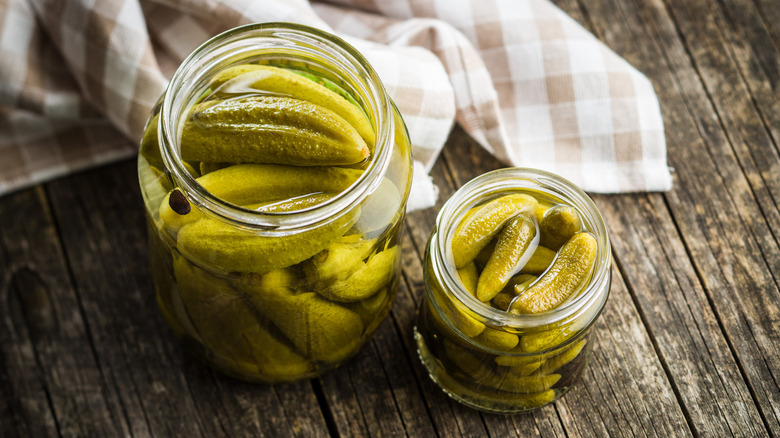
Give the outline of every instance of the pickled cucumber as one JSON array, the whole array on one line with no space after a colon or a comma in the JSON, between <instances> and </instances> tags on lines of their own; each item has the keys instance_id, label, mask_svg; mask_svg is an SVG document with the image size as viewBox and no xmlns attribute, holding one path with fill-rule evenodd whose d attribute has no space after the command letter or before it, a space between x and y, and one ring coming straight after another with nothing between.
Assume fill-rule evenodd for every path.
<instances>
[{"instance_id":1,"label":"pickled cucumber","mask_svg":"<svg viewBox=\"0 0 780 438\"><path fill-rule=\"evenodd\" d=\"M476 265L472 262L467 264L463 267L457 270L458 276L461 282L465 288L471 295L476 296L477 287L479 276Z\"/></svg>"},{"instance_id":2,"label":"pickled cucumber","mask_svg":"<svg viewBox=\"0 0 780 438\"><path fill-rule=\"evenodd\" d=\"M328 193L317 193L305 195L273 202L269 202L249 205L245 208L261 212L287 212L303 210L328 202L338 194L330 192Z\"/></svg>"},{"instance_id":3,"label":"pickled cucumber","mask_svg":"<svg viewBox=\"0 0 780 438\"><path fill-rule=\"evenodd\" d=\"M342 96L311 80L293 72L273 66L250 64L244 64L228 68L215 75L210 84L211 88L224 96L252 93L254 90L282 96L287 96L306 101L323 107L337 114L354 127L366 143L373 149L375 139L375 135L372 127L364 113L355 105Z\"/></svg>"},{"instance_id":4,"label":"pickled cucumber","mask_svg":"<svg viewBox=\"0 0 780 438\"><path fill-rule=\"evenodd\" d=\"M329 246L334 241L345 234L350 227L357 221L361 208L357 206L329 223L315 228L280 236L266 236L236 227L228 223L209 217L203 217L193 223L186 225L177 232L178 247L182 254L195 261L209 265L226 272L264 272L297 264L313 256Z\"/></svg>"},{"instance_id":5,"label":"pickled cucumber","mask_svg":"<svg viewBox=\"0 0 780 438\"><path fill-rule=\"evenodd\" d=\"M353 304L352 308L360 317L364 325L366 332L372 332L379 324L383 320L381 319L389 309L389 304L390 288L391 284L386 287L381 289L370 297Z\"/></svg>"},{"instance_id":6,"label":"pickled cucumber","mask_svg":"<svg viewBox=\"0 0 780 438\"><path fill-rule=\"evenodd\" d=\"M534 217L537 224L541 224L541 223L546 212L551 208L551 204L544 200L539 200L538 204L534 211Z\"/></svg>"},{"instance_id":7,"label":"pickled cucumber","mask_svg":"<svg viewBox=\"0 0 780 438\"><path fill-rule=\"evenodd\" d=\"M496 308L503 311L507 311L511 302L516 296L512 293L502 291L494 297L491 301L492 305Z\"/></svg>"},{"instance_id":8,"label":"pickled cucumber","mask_svg":"<svg viewBox=\"0 0 780 438\"><path fill-rule=\"evenodd\" d=\"M476 207L469 211L457 227L453 236L451 246L455 266L459 268L464 266L475 258L479 253L501 230L505 223L518 214L531 213L537 204L536 198L523 194L512 194L500 197L480 206Z\"/></svg>"},{"instance_id":9,"label":"pickled cucumber","mask_svg":"<svg viewBox=\"0 0 780 438\"><path fill-rule=\"evenodd\" d=\"M377 292L392 280L400 254L399 246L393 246L371 256L364 266L345 279L338 281L327 287L316 290L324 297L337 302L352 302L366 299Z\"/></svg>"},{"instance_id":10,"label":"pickled cucumber","mask_svg":"<svg viewBox=\"0 0 780 438\"><path fill-rule=\"evenodd\" d=\"M523 350L522 346L518 346L510 353L515 353L515 355L499 355L494 358L496 364L512 368L518 368L533 367L534 370L540 367L546 359L554 356L560 353L559 351L554 351L537 354L523 354L528 353ZM521 335L521 343L523 337Z\"/></svg>"},{"instance_id":11,"label":"pickled cucumber","mask_svg":"<svg viewBox=\"0 0 780 438\"><path fill-rule=\"evenodd\" d=\"M273 337L261 324L251 311L249 303L225 280L210 274L192 265L182 257L177 257L174 263L174 272L182 300L190 317L204 344L227 361L233 362L236 367L246 369L246 363L265 378L272 381L294 379L309 371L310 366L307 360L283 342Z\"/></svg>"},{"instance_id":12,"label":"pickled cucumber","mask_svg":"<svg viewBox=\"0 0 780 438\"><path fill-rule=\"evenodd\" d=\"M536 247L536 249L530 258L520 271L521 273L534 274L541 274L551 265L557 253L541 245Z\"/></svg>"},{"instance_id":13,"label":"pickled cucumber","mask_svg":"<svg viewBox=\"0 0 780 438\"><path fill-rule=\"evenodd\" d=\"M295 276L290 270L281 269L269 272L259 277L255 274L244 275L245 281L237 282L236 287L247 296L261 314L275 325L304 355L312 360L333 363L338 363L356 351L362 340L363 323L357 314L328 300L313 292L301 292L291 289Z\"/></svg>"},{"instance_id":14,"label":"pickled cucumber","mask_svg":"<svg viewBox=\"0 0 780 438\"><path fill-rule=\"evenodd\" d=\"M504 291L511 291L515 295L519 294L529 287L534 282L539 278L533 274L522 273L511 278Z\"/></svg>"},{"instance_id":15,"label":"pickled cucumber","mask_svg":"<svg viewBox=\"0 0 780 438\"><path fill-rule=\"evenodd\" d=\"M157 114L148 121L142 136L140 144L139 154L145 158L149 164L149 165L158 169L164 169L165 167L161 154L158 137L158 130L159 116Z\"/></svg>"},{"instance_id":16,"label":"pickled cucumber","mask_svg":"<svg viewBox=\"0 0 780 438\"><path fill-rule=\"evenodd\" d=\"M224 168L229 167L239 163L219 162L201 162L199 166L199 171L202 176L207 174Z\"/></svg>"},{"instance_id":17,"label":"pickled cucumber","mask_svg":"<svg viewBox=\"0 0 780 438\"><path fill-rule=\"evenodd\" d=\"M460 369L470 376L477 378L485 377L491 374L491 368L485 355L477 355L472 351L458 345L450 340L445 338L442 342L445 355Z\"/></svg>"},{"instance_id":18,"label":"pickled cucumber","mask_svg":"<svg viewBox=\"0 0 780 438\"><path fill-rule=\"evenodd\" d=\"M573 207L566 205L557 205L547 210L540 224L542 240L541 245L556 251L575 234L582 230L582 224L578 213Z\"/></svg>"},{"instance_id":19,"label":"pickled cucumber","mask_svg":"<svg viewBox=\"0 0 780 438\"><path fill-rule=\"evenodd\" d=\"M536 276L528 274L521 274L511 278L509 282L500 293L495 296L491 302L493 306L503 311L507 311L511 303L517 295L531 285L537 278Z\"/></svg>"},{"instance_id":20,"label":"pickled cucumber","mask_svg":"<svg viewBox=\"0 0 780 438\"><path fill-rule=\"evenodd\" d=\"M511 407L512 411L519 409L534 409L548 404L554 400L556 393L554 389L549 389L538 393L528 394L522 394L509 392L497 391L493 389L486 389L469 385L463 383L446 372L441 372L434 377L449 392L457 399L465 401L471 404L475 403L480 407L484 406L497 412L503 412L507 407Z\"/></svg>"},{"instance_id":21,"label":"pickled cucumber","mask_svg":"<svg viewBox=\"0 0 780 438\"><path fill-rule=\"evenodd\" d=\"M485 324L471 316L468 312L462 305L458 305L447 299L439 289L432 289L437 297L437 301L443 314L454 326L458 330L468 337L473 338L482 333L486 328ZM428 312L433 316L434 321L438 323L440 327L450 331L438 315L437 311L433 308L433 304L429 301L429 307Z\"/></svg>"},{"instance_id":22,"label":"pickled cucumber","mask_svg":"<svg viewBox=\"0 0 780 438\"><path fill-rule=\"evenodd\" d=\"M518 336L515 334L506 332L502 330L489 327L487 327L481 334L474 338L476 342L485 347L493 350L506 351L513 349L518 344L519 340Z\"/></svg>"},{"instance_id":23,"label":"pickled cucumber","mask_svg":"<svg viewBox=\"0 0 780 438\"><path fill-rule=\"evenodd\" d=\"M364 262L374 249L376 239L363 239L361 235L355 234L342 237L334 242L325 249L311 258L304 267L309 283L318 288L323 288L336 281L344 280L365 266Z\"/></svg>"},{"instance_id":24,"label":"pickled cucumber","mask_svg":"<svg viewBox=\"0 0 780 438\"><path fill-rule=\"evenodd\" d=\"M533 375L540 367L544 362L544 360L537 359L526 363L518 364L514 366L508 366L508 375L519 377L524 377Z\"/></svg>"},{"instance_id":25,"label":"pickled cucumber","mask_svg":"<svg viewBox=\"0 0 780 438\"><path fill-rule=\"evenodd\" d=\"M494 237L478 254L473 261L482 269L486 266L494 250L497 243L498 238Z\"/></svg>"},{"instance_id":26,"label":"pickled cucumber","mask_svg":"<svg viewBox=\"0 0 780 438\"><path fill-rule=\"evenodd\" d=\"M569 363L579 355L586 345L587 341L583 339L561 353L556 356L550 358L545 361L534 374L535 375L548 374L556 371Z\"/></svg>"},{"instance_id":27,"label":"pickled cucumber","mask_svg":"<svg viewBox=\"0 0 780 438\"><path fill-rule=\"evenodd\" d=\"M198 183L215 196L225 201L238 205L245 205L276 201L315 193L344 191L360 178L363 172L359 170L334 167L303 167L272 164L243 164L228 167L207 174L197 179Z\"/></svg>"},{"instance_id":28,"label":"pickled cucumber","mask_svg":"<svg viewBox=\"0 0 780 438\"><path fill-rule=\"evenodd\" d=\"M559 328L530 334L525 334L520 337L520 347L522 352L533 353L542 351L550 347L553 347L562 343L567 339L566 331Z\"/></svg>"},{"instance_id":29,"label":"pickled cucumber","mask_svg":"<svg viewBox=\"0 0 780 438\"><path fill-rule=\"evenodd\" d=\"M489 301L499 293L519 269L524 266L533 253L529 249L535 241L538 242L537 231L533 221L522 214L507 222L500 234L494 250L488 262L479 277L476 296L481 301Z\"/></svg>"},{"instance_id":30,"label":"pickled cucumber","mask_svg":"<svg viewBox=\"0 0 780 438\"><path fill-rule=\"evenodd\" d=\"M508 392L525 393L536 393L549 389L562 377L558 374L552 374L532 376L521 376L510 374L508 369L495 367L487 358L481 359L465 349L445 340L443 344L447 355L454 363L478 383Z\"/></svg>"},{"instance_id":31,"label":"pickled cucumber","mask_svg":"<svg viewBox=\"0 0 780 438\"><path fill-rule=\"evenodd\" d=\"M523 292L518 298L514 300L510 308L510 313L518 314L537 313L549 311L559 306L565 301L580 287L585 283L590 276L595 262L598 246L596 240L591 234L583 232L575 235L562 247L554 263L537 282Z\"/></svg>"},{"instance_id":32,"label":"pickled cucumber","mask_svg":"<svg viewBox=\"0 0 780 438\"><path fill-rule=\"evenodd\" d=\"M305 101L286 97L264 96L251 96L223 101L207 101L196 106L190 118L184 125L181 140L181 158L188 161L289 164L300 166L318 166L359 164L369 156L369 149L365 142L351 125L341 117L324 107Z\"/></svg>"}]
</instances>

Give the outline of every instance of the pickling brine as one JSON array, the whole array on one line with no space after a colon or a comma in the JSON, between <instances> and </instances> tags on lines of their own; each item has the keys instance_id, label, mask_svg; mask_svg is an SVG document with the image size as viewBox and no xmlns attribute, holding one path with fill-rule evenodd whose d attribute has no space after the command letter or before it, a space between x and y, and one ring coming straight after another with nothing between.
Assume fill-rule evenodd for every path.
<instances>
[{"instance_id":1,"label":"pickling brine","mask_svg":"<svg viewBox=\"0 0 780 438\"><path fill-rule=\"evenodd\" d=\"M400 235L411 178L411 150L404 123L370 65L357 51L330 34L298 25L275 23L236 28L205 43L183 62L149 120L140 146L139 175L149 226L151 268L158 306L168 323L196 355L223 372L245 380L267 382L291 381L314 376L340 365L359 350L389 312L399 277Z\"/></svg>"}]
</instances>

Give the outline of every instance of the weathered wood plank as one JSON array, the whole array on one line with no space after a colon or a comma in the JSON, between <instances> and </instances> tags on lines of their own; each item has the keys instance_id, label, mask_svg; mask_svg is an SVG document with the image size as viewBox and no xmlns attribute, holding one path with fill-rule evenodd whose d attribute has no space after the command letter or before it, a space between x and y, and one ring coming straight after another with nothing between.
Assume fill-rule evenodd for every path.
<instances>
[{"instance_id":1,"label":"weathered wood plank","mask_svg":"<svg viewBox=\"0 0 780 438\"><path fill-rule=\"evenodd\" d=\"M148 272L146 229L134 162L127 161L120 164L80 174L54 182L48 186L66 254L79 293L84 315L90 327L90 337L103 373L104 392L120 400L132 435L179 436L302 436L292 425L301 422L311 422L311 430L327 432L327 427L316 403L311 403L313 392L308 385L289 386L284 390L295 392L293 397L277 397L275 386L242 383L210 372L187 357L158 312Z\"/></svg>"},{"instance_id":2,"label":"weathered wood plank","mask_svg":"<svg viewBox=\"0 0 780 438\"><path fill-rule=\"evenodd\" d=\"M715 80L738 80L743 83L749 95L743 95L742 100L749 98L752 102L745 101L740 105L754 105L757 115L752 110L744 111L739 107L727 110L732 115L739 119L740 126L754 130L763 130L755 125L762 124L764 130L768 131L773 138L774 147L777 147L780 140L780 47L771 37L769 25L762 16L760 8L751 0L723 0L712 7L716 20L727 24L719 30L724 40L717 43L722 47L713 47L709 44L710 48L716 50L724 48L730 56L726 63L735 65L738 76L731 72L719 72L723 65L706 65L702 72L704 79L710 83L712 78L707 78L711 69L724 77ZM700 26L689 22L691 16L686 14L685 21L694 27ZM775 2L771 12L778 14L779 8ZM688 45L693 45L696 41L691 41Z\"/></svg>"},{"instance_id":3,"label":"weathered wood plank","mask_svg":"<svg viewBox=\"0 0 780 438\"><path fill-rule=\"evenodd\" d=\"M648 2L601 2L587 4L588 14L598 36L653 80L660 98L667 131L670 163L676 170L676 187L665 197L686 249L717 319L726 336L726 345L733 348L739 364L727 373L746 376L750 388L738 388L736 393L727 392L705 403L707 407L722 404L722 396L736 401L722 414L732 433L744 433L743 425L765 421L774 434L779 430L778 413L778 331L774 328L780 315L778 286L772 275L780 259L776 240L778 211L774 199L778 161L777 152L762 124L744 120L757 115L744 82L738 74L724 42L724 21L712 8L699 2ZM690 411L697 429L715 427L724 421L713 409ZM701 397L701 389L688 386L689 375L672 376L687 406L695 405L688 397ZM753 394L760 408L760 415L748 405L747 397ZM650 329L657 337L669 327L651 325ZM630 242L630 236L621 233L616 240ZM632 252L639 250L633 244L625 250ZM701 379L712 379L706 374L701 374ZM640 307L648 313L655 309Z\"/></svg>"},{"instance_id":4,"label":"weathered wood plank","mask_svg":"<svg viewBox=\"0 0 780 438\"><path fill-rule=\"evenodd\" d=\"M49 401L47 384L41 376L43 372L40 368L27 328L28 321L23 317L24 311L20 298L23 292L7 281L2 294L3 331L0 338L2 366L0 373L2 377L2 418L2 436L58 436L54 408Z\"/></svg>"},{"instance_id":5,"label":"weathered wood plank","mask_svg":"<svg viewBox=\"0 0 780 438\"><path fill-rule=\"evenodd\" d=\"M84 436L88 435L117 436L126 434L128 430L121 404L103 391L102 376L88 338L90 327L82 318L79 299L74 290L61 249L55 224L50 213L45 192L41 187L4 197L0 202L0 265L4 266L0 289L0 316L3 326L0 332L0 355L3 359L4 401L8 405L3 411L12 411L12 424L2 417L4 433L13 424L20 436Z\"/></svg>"},{"instance_id":6,"label":"weathered wood plank","mask_svg":"<svg viewBox=\"0 0 780 438\"><path fill-rule=\"evenodd\" d=\"M599 206L612 221L612 231L620 237L612 244L620 259L621 267L653 336L658 349L684 404L685 409L695 431L705 436L760 436L766 433L756 408L710 306L660 195L653 195L628 202L604 202L600 199Z\"/></svg>"},{"instance_id":7,"label":"weathered wood plank","mask_svg":"<svg viewBox=\"0 0 780 438\"><path fill-rule=\"evenodd\" d=\"M772 39L776 47L780 51L780 10L774 0L754 0L758 12Z\"/></svg>"},{"instance_id":8,"label":"weathered wood plank","mask_svg":"<svg viewBox=\"0 0 780 438\"><path fill-rule=\"evenodd\" d=\"M778 208L780 197L780 158L776 147L780 136L780 54L769 40L762 23L751 2L733 0L724 3L735 18L725 17L721 8L701 2L688 2L684 5L669 4L668 8L682 36L686 41L686 48L702 82L720 126L715 126L715 132L722 131L722 135L713 136L716 143L724 142L724 148L730 147L749 186L750 202L745 202L734 196L734 202L742 215L742 221L753 235L771 272L780 272L780 212ZM739 26L735 31L730 23ZM694 37L706 34L706 38Z\"/></svg>"},{"instance_id":9,"label":"weathered wood plank","mask_svg":"<svg viewBox=\"0 0 780 438\"><path fill-rule=\"evenodd\" d=\"M145 228L142 205L132 162L128 161L122 164L87 172L50 183L48 187L52 199L53 213L59 225L65 251L80 298L103 376L106 392L119 399L128 421L131 435L170 435L177 431L194 437L201 436L202 430L182 375L172 368L169 356L172 343L170 332L156 311L153 290L148 276Z\"/></svg>"}]
</instances>

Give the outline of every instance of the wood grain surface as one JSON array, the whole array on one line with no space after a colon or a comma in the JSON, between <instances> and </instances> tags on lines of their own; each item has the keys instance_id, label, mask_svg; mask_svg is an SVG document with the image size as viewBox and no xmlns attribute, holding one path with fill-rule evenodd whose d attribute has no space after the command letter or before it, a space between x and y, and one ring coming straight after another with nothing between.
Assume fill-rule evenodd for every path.
<instances>
[{"instance_id":1,"label":"wood grain surface","mask_svg":"<svg viewBox=\"0 0 780 438\"><path fill-rule=\"evenodd\" d=\"M469 179L502 166L456 126L431 174L441 193L437 207L408 214L402 244L403 278L391 313L359 355L342 367L317 379L282 385L249 384L222 376L187 356L157 310L148 270L146 227L133 159L70 176L0 198L0 437L145 436L385 437L390 436L439 437L780 436L780 59L780 4L775 0L555 0L556 4L650 78L659 96L667 136L669 165L673 168L674 188L666 193L593 196L608 225L613 247L613 280L609 301L595 328L594 351L581 381L561 400L534 413L508 416L482 414L452 401L430 381L417 356L412 331L416 308L423 294L422 255L440 205Z\"/></svg>"}]
</instances>

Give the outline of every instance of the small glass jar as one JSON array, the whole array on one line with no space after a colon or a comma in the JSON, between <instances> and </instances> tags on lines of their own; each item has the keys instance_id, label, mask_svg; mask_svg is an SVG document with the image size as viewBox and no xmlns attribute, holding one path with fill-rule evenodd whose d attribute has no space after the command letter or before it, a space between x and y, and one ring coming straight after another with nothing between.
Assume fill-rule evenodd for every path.
<instances>
[{"instance_id":1,"label":"small glass jar","mask_svg":"<svg viewBox=\"0 0 780 438\"><path fill-rule=\"evenodd\" d=\"M201 45L181 64L147 122L138 162L140 183L148 219L151 271L159 308L169 324L194 354L225 374L246 380L271 383L309 378L341 365L366 343L390 310L399 277L401 231L411 180L411 147L403 120L368 62L343 40L314 28L284 23L246 25L226 32ZM303 160L299 154L280 164L265 147L279 135L287 135L277 153L287 153L290 142L309 141L311 130L338 138L354 129L366 158L356 163L330 163L331 149ZM250 147L261 150L245 154Z\"/></svg>"},{"instance_id":2,"label":"small glass jar","mask_svg":"<svg viewBox=\"0 0 780 438\"><path fill-rule=\"evenodd\" d=\"M506 168L481 175L465 185L452 196L441 209L426 249L424 265L426 294L419 307L414 331L419 355L431 378L452 398L475 409L495 413L516 413L540 408L562 396L581 375L591 349L591 329L607 301L611 279L611 254L609 241L603 219L591 199L572 183L554 174L534 169ZM522 314L510 313L511 300L505 309L495 308L496 301L480 302L473 286L466 287L468 274L455 268L452 246L453 237L460 223L475 207L506 195L519 193L532 196L540 202L528 219L538 228L545 211L552 206L572 206L581 218L581 231L590 233L596 243L595 260L587 277L566 301L551 310ZM541 280L551 265L539 268L536 276L529 274L521 289ZM554 259L562 258L560 249Z\"/></svg>"}]
</instances>

